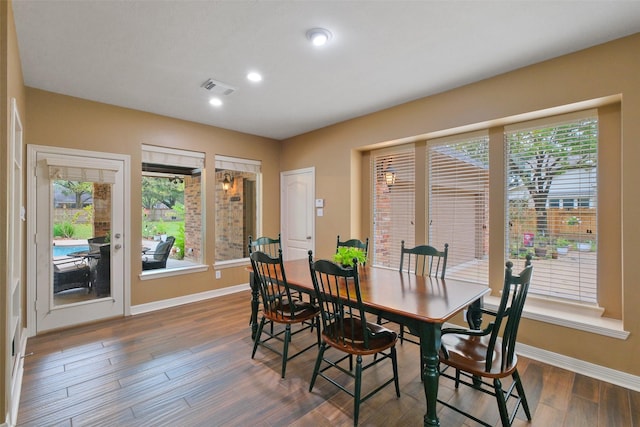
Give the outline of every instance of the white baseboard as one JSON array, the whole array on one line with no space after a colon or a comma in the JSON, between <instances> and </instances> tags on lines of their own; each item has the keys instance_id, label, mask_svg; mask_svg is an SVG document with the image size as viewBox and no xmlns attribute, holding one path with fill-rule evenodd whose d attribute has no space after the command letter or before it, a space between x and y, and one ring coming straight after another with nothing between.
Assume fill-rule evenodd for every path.
<instances>
[{"instance_id":1,"label":"white baseboard","mask_svg":"<svg viewBox=\"0 0 640 427\"><path fill-rule=\"evenodd\" d=\"M155 302L131 306L131 314L136 315L181 305L205 300L238 292L249 290L251 286L247 283L210 291L164 300Z\"/></svg>"},{"instance_id":2,"label":"white baseboard","mask_svg":"<svg viewBox=\"0 0 640 427\"><path fill-rule=\"evenodd\" d=\"M640 377L577 359L524 344L517 343L517 353L525 357L529 358L554 366L565 369L632 390L640 391Z\"/></svg>"}]
</instances>

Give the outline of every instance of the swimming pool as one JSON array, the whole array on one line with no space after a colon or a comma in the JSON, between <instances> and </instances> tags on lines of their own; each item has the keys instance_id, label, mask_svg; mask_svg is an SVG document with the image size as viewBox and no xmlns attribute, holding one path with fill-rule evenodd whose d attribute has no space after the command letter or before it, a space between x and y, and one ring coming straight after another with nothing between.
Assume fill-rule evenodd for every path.
<instances>
[{"instance_id":1,"label":"swimming pool","mask_svg":"<svg viewBox=\"0 0 640 427\"><path fill-rule=\"evenodd\" d=\"M70 246L53 246L53 255L54 257L67 255L70 253L80 251L88 251L89 248L88 245L74 245Z\"/></svg>"}]
</instances>

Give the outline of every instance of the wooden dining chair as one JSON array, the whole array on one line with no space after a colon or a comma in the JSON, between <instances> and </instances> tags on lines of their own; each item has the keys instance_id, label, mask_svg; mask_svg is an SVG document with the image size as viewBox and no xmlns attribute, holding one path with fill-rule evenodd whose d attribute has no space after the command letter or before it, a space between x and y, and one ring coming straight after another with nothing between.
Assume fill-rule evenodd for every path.
<instances>
[{"instance_id":1,"label":"wooden dining chair","mask_svg":"<svg viewBox=\"0 0 640 427\"><path fill-rule=\"evenodd\" d=\"M367 259L368 255L369 238L367 237L364 242L358 239L351 239L344 241L340 241L340 235L337 236L336 252L337 254L341 247L350 247L360 249L364 254L365 260ZM367 262L363 263L364 264Z\"/></svg>"},{"instance_id":2,"label":"wooden dining chair","mask_svg":"<svg viewBox=\"0 0 640 427\"><path fill-rule=\"evenodd\" d=\"M458 328L448 328L442 331L442 344L439 356L440 363L443 367L440 371L441 376L453 380L456 388L463 384L482 392L496 397L501 421L503 427L511 425L521 405L527 418L531 422L531 416L524 390L517 368L518 359L515 350L518 328L532 275L533 267L529 265L518 275L511 274L513 265L509 260L506 265L504 284L500 303L491 322L483 330ZM437 400L442 404L485 426L494 426L488 423L446 401ZM505 389L501 380L507 377L513 378L510 386ZM516 399L510 414L507 403L509 399ZM455 370L454 376L446 372L450 367Z\"/></svg>"},{"instance_id":3,"label":"wooden dining chair","mask_svg":"<svg viewBox=\"0 0 640 427\"><path fill-rule=\"evenodd\" d=\"M426 276L444 279L448 254L448 243L445 243L444 250L441 251L432 246L426 245L420 245L410 248L405 247L405 241L402 239L399 271L413 274L421 276ZM399 324L400 329L399 334L401 345L405 340L414 344L420 345L419 338L409 330L405 328L405 324ZM424 379L424 364L422 352L422 348L420 347L421 378ZM383 324L387 322L379 316L378 323ZM405 336L405 330L409 336Z\"/></svg>"},{"instance_id":4,"label":"wooden dining chair","mask_svg":"<svg viewBox=\"0 0 640 427\"><path fill-rule=\"evenodd\" d=\"M318 318L320 311L318 306L308 302L301 301L292 297L287 281L282 256L282 251L280 250L277 257L272 257L262 251L253 251L250 256L251 263L260 291L262 303L262 317L255 337L252 355L252 360L255 356L258 346L262 346L273 351L282 357L281 377L285 377L287 362L295 357L312 348L320 345L320 332ZM293 354L289 355L289 344L293 336L315 326L317 337L315 342ZM285 325L283 330L265 330L264 326L267 320L275 324ZM282 350L271 345L271 341L280 341L282 345ZM292 332L292 325L301 325L296 331ZM266 338L262 339L264 333Z\"/></svg>"},{"instance_id":5,"label":"wooden dining chair","mask_svg":"<svg viewBox=\"0 0 640 427\"><path fill-rule=\"evenodd\" d=\"M373 322L367 322L360 290L357 261L353 267L344 268L329 260L313 261L312 252L309 250L309 261L311 277L317 298L320 304L322 324L322 341L311 379L309 391L312 391L317 377L321 376L354 398L354 427L358 424L360 404L388 385L394 382L397 397L400 397L396 351L397 333ZM393 376L382 384L362 397L362 372L388 359L392 362ZM352 388L340 383L340 373L350 376L355 382ZM330 358L325 356L329 347L342 353ZM334 367L339 373L331 376L325 372ZM370 361L363 365L363 357L371 357ZM353 356L356 356L355 373L353 367ZM348 368L342 365L349 360Z\"/></svg>"},{"instance_id":6,"label":"wooden dining chair","mask_svg":"<svg viewBox=\"0 0 640 427\"><path fill-rule=\"evenodd\" d=\"M252 236L249 236L249 254L255 251L259 251L265 253L273 258L278 258L279 252L282 248L281 243L281 236L282 235L278 234L277 238L265 236L259 237L253 240Z\"/></svg>"}]
</instances>

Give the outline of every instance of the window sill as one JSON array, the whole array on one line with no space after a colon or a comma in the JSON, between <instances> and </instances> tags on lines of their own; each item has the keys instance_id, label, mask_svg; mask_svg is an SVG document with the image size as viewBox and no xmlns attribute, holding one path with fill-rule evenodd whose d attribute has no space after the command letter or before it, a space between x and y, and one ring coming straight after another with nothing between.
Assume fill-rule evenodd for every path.
<instances>
[{"instance_id":1,"label":"window sill","mask_svg":"<svg viewBox=\"0 0 640 427\"><path fill-rule=\"evenodd\" d=\"M624 340L629 336L629 332L623 329L623 322L620 320L602 317L603 309L599 307L593 307L534 296L529 295L524 309L522 317L556 325ZM486 296L483 301L486 308L491 309L497 309L500 299L499 297L491 296Z\"/></svg>"},{"instance_id":2,"label":"window sill","mask_svg":"<svg viewBox=\"0 0 640 427\"><path fill-rule=\"evenodd\" d=\"M249 258L244 258L240 259L236 259L227 261L218 261L213 264L214 269L219 270L228 268L241 267L250 266L250 262Z\"/></svg>"},{"instance_id":3,"label":"window sill","mask_svg":"<svg viewBox=\"0 0 640 427\"><path fill-rule=\"evenodd\" d=\"M208 271L209 267L206 265L193 265L195 266L182 267L178 268L164 269L150 270L142 272L139 276L140 280L149 280L154 279L174 276L192 273L203 272Z\"/></svg>"}]
</instances>

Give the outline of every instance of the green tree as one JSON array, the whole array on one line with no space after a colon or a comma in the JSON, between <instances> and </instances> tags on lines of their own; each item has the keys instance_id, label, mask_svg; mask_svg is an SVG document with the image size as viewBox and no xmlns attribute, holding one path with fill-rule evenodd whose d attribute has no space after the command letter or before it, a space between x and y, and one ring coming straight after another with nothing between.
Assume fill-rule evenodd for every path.
<instances>
[{"instance_id":1,"label":"green tree","mask_svg":"<svg viewBox=\"0 0 640 427\"><path fill-rule=\"evenodd\" d=\"M93 189L93 182L83 182L63 180L55 180L53 185L60 187L62 194L67 195L74 195L75 199L75 208L81 209L88 200L92 197Z\"/></svg>"},{"instance_id":2,"label":"green tree","mask_svg":"<svg viewBox=\"0 0 640 427\"><path fill-rule=\"evenodd\" d=\"M524 186L528 191L532 200L536 214L536 228L538 234L544 235L548 234L548 226L546 204L551 186L555 178L569 170L578 169L590 169L596 167L597 161L597 146L598 138L597 119L593 118L561 125L554 127L543 128L511 133L506 137L509 149L508 162L508 187Z\"/></svg>"},{"instance_id":3,"label":"green tree","mask_svg":"<svg viewBox=\"0 0 640 427\"><path fill-rule=\"evenodd\" d=\"M166 205L169 209L173 209L175 205L184 203L184 182L173 178L148 176L142 176L142 202L143 208L152 209L159 203Z\"/></svg>"}]
</instances>

